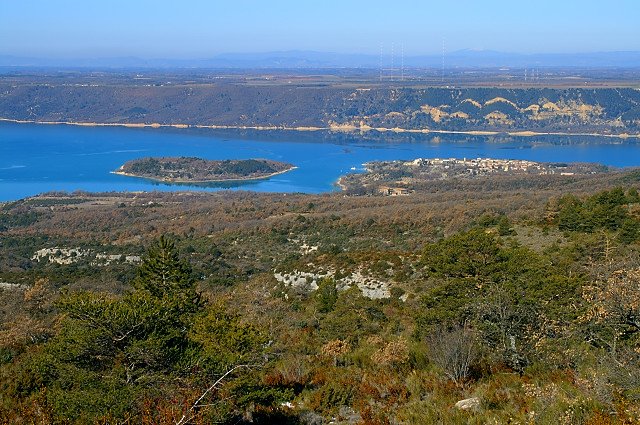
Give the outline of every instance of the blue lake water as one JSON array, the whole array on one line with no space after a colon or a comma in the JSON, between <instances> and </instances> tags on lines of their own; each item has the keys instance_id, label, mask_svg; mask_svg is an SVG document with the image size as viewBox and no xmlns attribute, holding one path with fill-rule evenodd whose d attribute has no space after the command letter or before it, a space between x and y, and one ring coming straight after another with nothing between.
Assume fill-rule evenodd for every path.
<instances>
[{"instance_id":1,"label":"blue lake water","mask_svg":"<svg viewBox=\"0 0 640 425\"><path fill-rule=\"evenodd\" d=\"M532 137L400 134L371 132L365 136L324 132L262 131L219 131L199 129L141 129L118 127L83 127L64 125L19 124L2 122L0 126L0 201L14 200L48 191L126 191L239 189L272 192L296 192L317 193L335 190L334 184L342 174L363 170L362 164L369 161L441 157L520 159L545 162L596 162L618 167L640 166L640 142L636 139L625 140L582 136L548 136ZM293 163L298 169L265 180L235 184L211 184L207 186L172 185L109 173L129 160L149 156L194 156L210 159L232 159L265 158Z\"/></svg>"}]
</instances>

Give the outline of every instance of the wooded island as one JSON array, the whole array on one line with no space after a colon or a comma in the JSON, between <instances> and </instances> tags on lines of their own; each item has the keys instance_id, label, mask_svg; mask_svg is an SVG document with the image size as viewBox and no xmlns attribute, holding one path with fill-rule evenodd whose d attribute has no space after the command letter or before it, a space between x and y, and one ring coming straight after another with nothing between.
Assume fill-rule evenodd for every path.
<instances>
[{"instance_id":1,"label":"wooded island","mask_svg":"<svg viewBox=\"0 0 640 425\"><path fill-rule=\"evenodd\" d=\"M263 159L252 159L240 160L236 159L220 160L208 160L195 157L147 157L126 162L123 166L113 172L117 174L150 179L158 181L181 183L193 183L263 179L292 170L297 167L289 163Z\"/></svg>"}]
</instances>

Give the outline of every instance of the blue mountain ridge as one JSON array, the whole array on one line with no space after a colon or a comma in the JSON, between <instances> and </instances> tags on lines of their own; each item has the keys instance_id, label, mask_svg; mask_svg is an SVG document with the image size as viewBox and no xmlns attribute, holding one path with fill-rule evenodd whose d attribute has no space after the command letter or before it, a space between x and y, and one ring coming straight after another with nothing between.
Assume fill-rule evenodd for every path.
<instances>
[{"instance_id":1,"label":"blue mountain ridge","mask_svg":"<svg viewBox=\"0 0 640 425\"><path fill-rule=\"evenodd\" d=\"M0 67L62 67L87 68L261 68L380 68L381 62L383 68L390 68L393 61L395 68L400 68L402 62L405 68L438 68L442 66L443 55L407 55L402 58L396 54L392 61L391 55L352 54L296 50L284 51L245 53L226 53L209 58L193 59L147 58L131 57L61 58L25 57L6 55L0 55ZM491 68L496 67L582 67L591 68L616 67L631 68L640 67L640 51L595 52L591 53L551 53L529 54L507 53L489 50L465 49L444 54L445 67Z\"/></svg>"}]
</instances>

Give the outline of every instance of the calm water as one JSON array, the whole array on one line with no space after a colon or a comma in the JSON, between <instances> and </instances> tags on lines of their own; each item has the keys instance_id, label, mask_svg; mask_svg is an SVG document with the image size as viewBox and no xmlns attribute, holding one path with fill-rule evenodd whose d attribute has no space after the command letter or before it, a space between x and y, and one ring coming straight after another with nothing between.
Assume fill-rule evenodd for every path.
<instances>
[{"instance_id":1,"label":"calm water","mask_svg":"<svg viewBox=\"0 0 640 425\"><path fill-rule=\"evenodd\" d=\"M334 184L341 174L362 170L362 163L369 161L436 157L524 159L546 162L596 162L619 167L640 166L640 143L636 139L614 144L611 139L588 137L487 137L456 135L416 135L376 134L368 137L320 132L313 133L146 129L83 127L60 125L16 124L0 122L0 201L14 200L52 190L122 191L183 190L216 190L234 188L257 191L318 193L334 190ZM290 162L297 166L296 170L262 181L237 184L212 184L206 187L164 184L141 179L109 174L128 160L148 156L196 156L208 159L263 158Z\"/></svg>"}]
</instances>

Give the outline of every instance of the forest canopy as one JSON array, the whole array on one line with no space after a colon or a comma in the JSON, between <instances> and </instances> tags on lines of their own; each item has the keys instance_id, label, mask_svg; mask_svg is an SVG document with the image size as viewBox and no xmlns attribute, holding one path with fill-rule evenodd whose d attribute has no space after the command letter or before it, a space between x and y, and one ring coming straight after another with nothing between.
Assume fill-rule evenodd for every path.
<instances>
[{"instance_id":1,"label":"forest canopy","mask_svg":"<svg viewBox=\"0 0 640 425\"><path fill-rule=\"evenodd\" d=\"M195 157L166 157L158 158L151 157L128 161L113 173L130 176L147 178L155 180L174 182L209 182L235 180L246 180L266 178L295 168L292 164L270 160L262 159L232 160L207 160Z\"/></svg>"}]
</instances>

